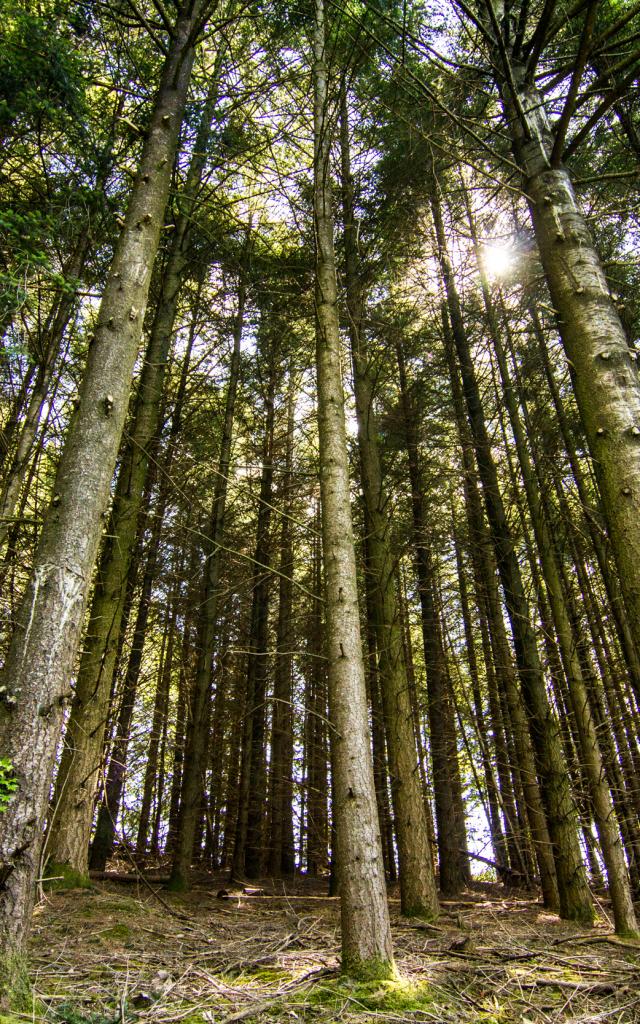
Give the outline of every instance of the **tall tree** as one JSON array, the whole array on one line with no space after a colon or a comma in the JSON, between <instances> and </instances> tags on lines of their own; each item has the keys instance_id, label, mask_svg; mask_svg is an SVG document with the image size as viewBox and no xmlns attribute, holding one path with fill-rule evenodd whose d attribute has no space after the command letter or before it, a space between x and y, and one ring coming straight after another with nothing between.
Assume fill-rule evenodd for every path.
<instances>
[{"instance_id":1,"label":"tall tree","mask_svg":"<svg viewBox=\"0 0 640 1024\"><path fill-rule=\"evenodd\" d=\"M64 708L70 697L70 683L91 577L128 404L131 377L139 346L154 257L158 247L169 190L174 156L186 101L197 39L212 5L203 1L183 4L178 9L137 175L105 287L80 392L79 403L58 470L53 500L42 533L35 562L5 667L4 699L0 711L0 745L14 767L19 785L4 814L0 850L0 867L4 881L0 897L0 944L3 949L4 986L12 985L14 955L21 947L28 930L54 760Z\"/></svg>"},{"instance_id":2,"label":"tall tree","mask_svg":"<svg viewBox=\"0 0 640 1024\"><path fill-rule=\"evenodd\" d=\"M333 809L336 844L335 854L341 905L343 971L387 978L393 971L393 957L367 715L365 677L361 642L346 440L334 245L330 163L332 124L327 62L327 38L323 0L316 0L314 38L314 222L316 249L317 402L326 612L326 633L333 775Z\"/></svg>"}]
</instances>

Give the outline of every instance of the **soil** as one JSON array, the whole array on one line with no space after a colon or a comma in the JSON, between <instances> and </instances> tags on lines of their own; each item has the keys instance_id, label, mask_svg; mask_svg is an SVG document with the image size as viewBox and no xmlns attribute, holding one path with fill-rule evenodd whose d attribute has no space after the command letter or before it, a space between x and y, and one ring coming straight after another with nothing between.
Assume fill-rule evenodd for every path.
<instances>
[{"instance_id":1,"label":"soil","mask_svg":"<svg viewBox=\"0 0 640 1024\"><path fill-rule=\"evenodd\" d=\"M374 1020L477 1024L578 1022L582 1024L640 1022L640 943L615 938L604 907L598 924L588 932L545 911L533 895L513 893L494 883L478 883L454 900L444 901L438 925L401 918L395 892L389 892L399 981L384 983L353 983L339 976L339 900L327 896L326 882L304 879L258 883L247 893L211 875L198 879L189 894L168 894L150 874L146 885L137 877L118 882L104 876L90 888L45 893L35 912L30 953L35 996L31 1019L44 1019L51 1024L171 1024L230 1024L234 1021L301 1022L363 1024Z\"/></svg>"}]
</instances>

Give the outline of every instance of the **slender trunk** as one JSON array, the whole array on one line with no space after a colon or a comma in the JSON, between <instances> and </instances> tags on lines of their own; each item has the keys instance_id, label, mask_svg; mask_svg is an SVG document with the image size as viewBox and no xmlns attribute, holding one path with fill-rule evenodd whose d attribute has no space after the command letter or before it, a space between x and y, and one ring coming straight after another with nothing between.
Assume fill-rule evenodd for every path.
<instances>
[{"instance_id":1,"label":"slender trunk","mask_svg":"<svg viewBox=\"0 0 640 1024\"><path fill-rule=\"evenodd\" d=\"M326 870L328 863L328 800L327 681L326 665L323 657L324 645L323 605L321 598L323 577L322 568L322 546L319 534L320 524L320 507L314 517L315 533L312 543L312 602L309 614L308 644L309 652L305 698L306 715L305 720L304 778L307 785L303 791L304 805L304 830L301 829L301 862L303 862L302 850L306 851L305 861L308 873L315 876Z\"/></svg>"},{"instance_id":2,"label":"slender trunk","mask_svg":"<svg viewBox=\"0 0 640 1024\"><path fill-rule=\"evenodd\" d=\"M530 307L529 311L538 348L561 434L584 515L612 612L619 641L635 693L640 697L640 659L629 624L616 568L611 564L610 546L603 523L601 510L597 506L598 497L590 494L577 454L575 441L570 428L561 394L553 370L544 332L535 307Z\"/></svg>"},{"instance_id":3,"label":"slender trunk","mask_svg":"<svg viewBox=\"0 0 640 1024\"><path fill-rule=\"evenodd\" d=\"M123 685L123 693L115 740L110 760L104 800L100 807L88 864L92 870L103 871L112 852L116 825L125 778L130 726L137 692L152 595L152 587L157 575L160 550L160 539L168 501L175 441L180 432L183 406L199 308L200 290L198 293L173 410L170 429L159 475L160 483L148 544L149 552L144 570L131 648ZM181 673L184 666L181 659Z\"/></svg>"},{"instance_id":4,"label":"slender trunk","mask_svg":"<svg viewBox=\"0 0 640 1024\"><path fill-rule=\"evenodd\" d=\"M569 699L576 727L581 768L588 787L608 878L616 931L620 934L635 933L637 929L628 874L611 796L606 780L602 758L567 604L568 597L564 591L557 555L540 486L530 459L516 397L516 391L511 378L488 283L480 262L480 277L489 329L499 369L504 399L515 444L546 588L563 668L567 683ZM471 236L476 243L474 224L471 220Z\"/></svg>"},{"instance_id":5,"label":"slender trunk","mask_svg":"<svg viewBox=\"0 0 640 1024\"><path fill-rule=\"evenodd\" d=\"M193 642L193 615L190 611L185 623L182 640L175 726L173 740L173 765L170 796L169 821L166 849L166 854L173 854L178 834L178 826L180 806L180 798L184 760L186 731L189 699L188 681L191 677Z\"/></svg>"},{"instance_id":6,"label":"slender trunk","mask_svg":"<svg viewBox=\"0 0 640 1024\"><path fill-rule=\"evenodd\" d=\"M292 620L294 559L291 516L293 496L293 482L292 473L295 391L290 372L287 406L287 426L285 464L281 487L282 495L279 503L282 510L279 573L279 593L274 680L269 803L270 811L269 834L269 860L268 867L270 875L289 874L293 871L292 791L293 757L293 659L294 633Z\"/></svg>"},{"instance_id":7,"label":"slender trunk","mask_svg":"<svg viewBox=\"0 0 640 1024\"><path fill-rule=\"evenodd\" d=\"M316 0L314 44L314 221L316 248L317 409L319 434L323 548L325 571L326 637L332 753L333 812L336 828L335 856L341 907L342 941L342 969L349 974L389 978L395 971L375 794L358 605L357 576L350 502L349 473L346 439L333 230L330 154L331 143L324 1Z\"/></svg>"},{"instance_id":8,"label":"slender trunk","mask_svg":"<svg viewBox=\"0 0 640 1024\"><path fill-rule=\"evenodd\" d=\"M177 614L177 602L174 594L163 637L163 645L158 673L150 737L147 754L145 774L136 843L136 854L143 857L147 849L154 793L157 789L159 776L158 767L158 758L164 727L170 682L175 626Z\"/></svg>"},{"instance_id":9,"label":"slender trunk","mask_svg":"<svg viewBox=\"0 0 640 1024\"><path fill-rule=\"evenodd\" d=\"M461 445L464 470L464 492L476 593L479 606L484 606L488 633L493 655L493 672L488 651L486 656L490 699L494 722L504 722L504 746L498 750L498 765L503 771L503 792L508 786L505 773L510 765L513 774L515 791L522 794L527 821L534 844L544 902L549 909L558 907L558 896L554 861L537 779L533 753L522 698L518 688L497 585L495 560L483 513L472 449L473 444L464 409L464 398L455 360L449 359L449 368L453 405ZM526 829L518 816L519 834L517 843L524 857L527 846Z\"/></svg>"},{"instance_id":10,"label":"slender trunk","mask_svg":"<svg viewBox=\"0 0 640 1024\"><path fill-rule=\"evenodd\" d=\"M268 338L265 343L267 362L267 388L265 398L265 425L262 452L262 466L254 559L256 574L253 584L251 618L248 647L245 718L243 740L241 786L239 796L238 825L236 846L234 850L234 874L240 876L244 873L255 878L261 874L263 866L263 832L267 782L266 775L266 750L267 706L269 615L271 591L271 533L276 375L276 349L274 339Z\"/></svg>"},{"instance_id":11,"label":"slender trunk","mask_svg":"<svg viewBox=\"0 0 640 1024\"><path fill-rule=\"evenodd\" d=\"M479 669L474 642L474 633L471 617L467 583L465 575L461 548L456 535L455 519L454 521L454 540L460 599L472 694L474 726L480 750L487 796L488 811L487 815L494 853L494 858L498 866L498 877L502 880L509 880L504 870L508 865L506 844L501 825L499 794L491 761L484 709L480 686Z\"/></svg>"},{"instance_id":12,"label":"slender trunk","mask_svg":"<svg viewBox=\"0 0 640 1024\"><path fill-rule=\"evenodd\" d=\"M20 949L28 931L55 755L65 706L71 697L70 681L111 483L127 410L131 377L138 352L154 257L157 251L194 54L194 43L203 18L200 2L181 11L177 19L141 159L141 163L105 287L79 397L79 406L73 419L59 465L51 508L46 518L31 576L5 666L7 692L0 711L0 747L13 765L19 785L3 815L3 828L0 843L0 872L5 881L0 894L0 945L4 950Z\"/></svg>"},{"instance_id":13,"label":"slender trunk","mask_svg":"<svg viewBox=\"0 0 640 1024\"><path fill-rule=\"evenodd\" d=\"M385 722L380 688L373 588L370 583L367 553L367 538L365 534L364 540L365 598L366 605L367 697L371 712L372 751L377 804L386 876L393 882L397 881L397 876L394 845L394 825L390 805L388 789L388 779L389 775L385 734Z\"/></svg>"},{"instance_id":14,"label":"slender trunk","mask_svg":"<svg viewBox=\"0 0 640 1024\"><path fill-rule=\"evenodd\" d=\"M426 524L427 520L419 459L416 412L410 400L402 345L398 342L396 349L398 361L403 432L409 467L409 478L411 490L413 533L416 573L420 600L427 687L427 699L439 861L439 880L442 894L453 895L465 885L465 869L461 853L457 824L463 815L456 805L452 758L458 756L455 747L455 732L451 735L451 720L448 710L449 697L444 654L434 597L433 561Z\"/></svg>"},{"instance_id":15,"label":"slender trunk","mask_svg":"<svg viewBox=\"0 0 640 1024\"><path fill-rule=\"evenodd\" d=\"M76 299L75 291L66 291L59 299L55 313L47 328L42 346L42 359L36 371L34 384L28 399L22 423L17 431L18 437L10 462L3 475L0 497L0 546L6 540L24 479L24 475L36 438L55 367L62 352L65 334L73 313ZM90 248L91 236L88 231L83 233L65 273L72 279L78 278L82 273Z\"/></svg>"}]
</instances>

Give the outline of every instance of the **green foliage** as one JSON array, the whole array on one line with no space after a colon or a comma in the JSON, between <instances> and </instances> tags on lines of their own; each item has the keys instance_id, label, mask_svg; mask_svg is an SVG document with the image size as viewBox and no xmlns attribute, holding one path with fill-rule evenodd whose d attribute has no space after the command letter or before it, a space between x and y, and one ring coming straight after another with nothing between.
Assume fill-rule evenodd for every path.
<instances>
[{"instance_id":1,"label":"green foliage","mask_svg":"<svg viewBox=\"0 0 640 1024\"><path fill-rule=\"evenodd\" d=\"M52 266L51 259L44 247L44 239L53 237L59 228L53 215L44 213L40 210L23 210L6 208L0 212L0 238L3 248L11 254L11 264L0 270L0 319L22 306L27 301L30 280L35 274L45 278L50 285L66 290L73 290L75 282L69 281Z\"/></svg>"},{"instance_id":2,"label":"green foliage","mask_svg":"<svg viewBox=\"0 0 640 1024\"><path fill-rule=\"evenodd\" d=\"M0 813L5 809L10 800L12 793L16 791L18 787L18 782L15 776L14 768L9 760L5 758L0 758Z\"/></svg>"},{"instance_id":3,"label":"green foliage","mask_svg":"<svg viewBox=\"0 0 640 1024\"><path fill-rule=\"evenodd\" d=\"M46 121L59 125L80 117L84 104L81 61L72 44L62 33L59 19L52 13L44 18L5 1L0 4L4 33L3 47L0 53L0 134L7 135L21 120L33 127Z\"/></svg>"}]
</instances>

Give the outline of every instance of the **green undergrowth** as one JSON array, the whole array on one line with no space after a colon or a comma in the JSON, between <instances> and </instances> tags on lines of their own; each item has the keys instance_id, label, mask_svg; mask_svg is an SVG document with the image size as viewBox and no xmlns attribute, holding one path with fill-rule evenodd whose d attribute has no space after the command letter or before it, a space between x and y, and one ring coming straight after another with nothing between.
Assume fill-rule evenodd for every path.
<instances>
[{"instance_id":1,"label":"green undergrowth","mask_svg":"<svg viewBox=\"0 0 640 1024\"><path fill-rule=\"evenodd\" d=\"M418 982L398 977L389 980L357 981L342 975L336 979L320 983L311 990L299 997L308 1007L329 1010L338 1014L348 1007L352 1012L359 1009L381 1013L395 1014L417 1012L433 1004L435 997L433 984L425 982Z\"/></svg>"},{"instance_id":2,"label":"green undergrowth","mask_svg":"<svg viewBox=\"0 0 640 1024\"><path fill-rule=\"evenodd\" d=\"M144 903L128 896L102 896L95 902L95 913L109 913L148 914L148 909Z\"/></svg>"}]
</instances>

